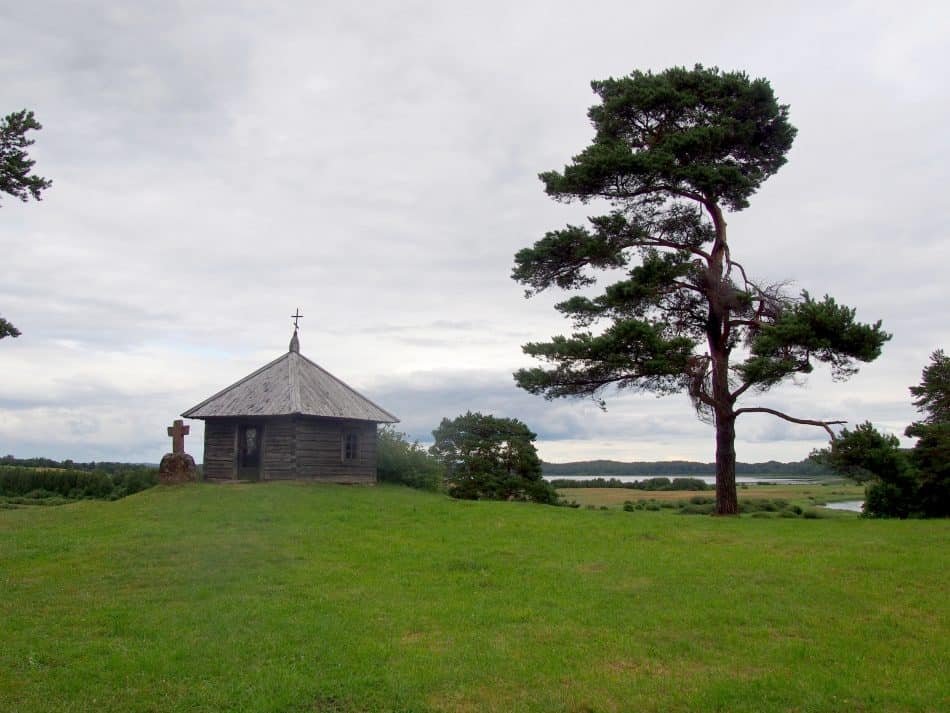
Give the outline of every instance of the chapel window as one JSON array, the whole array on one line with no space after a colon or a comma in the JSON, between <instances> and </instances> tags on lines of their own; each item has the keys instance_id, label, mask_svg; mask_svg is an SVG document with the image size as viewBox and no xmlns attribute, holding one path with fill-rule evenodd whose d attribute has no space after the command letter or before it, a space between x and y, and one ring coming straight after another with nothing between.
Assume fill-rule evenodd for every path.
<instances>
[{"instance_id":1,"label":"chapel window","mask_svg":"<svg viewBox=\"0 0 950 713\"><path fill-rule=\"evenodd\" d=\"M342 452L344 462L345 461L354 461L358 460L359 454L359 441L357 433L345 433L343 437Z\"/></svg>"}]
</instances>

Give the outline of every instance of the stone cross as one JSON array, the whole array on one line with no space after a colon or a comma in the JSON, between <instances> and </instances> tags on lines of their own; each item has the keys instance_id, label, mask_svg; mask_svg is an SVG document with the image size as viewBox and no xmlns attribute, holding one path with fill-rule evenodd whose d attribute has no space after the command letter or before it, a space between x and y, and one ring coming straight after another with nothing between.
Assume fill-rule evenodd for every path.
<instances>
[{"instance_id":1,"label":"stone cross","mask_svg":"<svg viewBox=\"0 0 950 713\"><path fill-rule=\"evenodd\" d=\"M182 420L178 419L173 422L173 426L168 427L167 431L168 435L172 437L173 448L172 449L175 454L184 454L184 436L190 433L190 426L184 425Z\"/></svg>"}]
</instances>

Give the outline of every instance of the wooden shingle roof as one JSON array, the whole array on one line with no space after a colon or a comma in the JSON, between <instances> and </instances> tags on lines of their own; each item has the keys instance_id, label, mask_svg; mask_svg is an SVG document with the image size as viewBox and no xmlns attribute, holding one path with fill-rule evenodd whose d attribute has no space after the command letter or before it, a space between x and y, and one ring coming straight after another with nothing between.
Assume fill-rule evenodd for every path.
<instances>
[{"instance_id":1,"label":"wooden shingle roof","mask_svg":"<svg viewBox=\"0 0 950 713\"><path fill-rule=\"evenodd\" d=\"M256 417L293 415L298 414L312 416L369 421L379 423L397 423L398 419L313 362L299 353L299 343L295 332L289 352L221 391L183 413L182 417L200 419L222 417Z\"/></svg>"}]
</instances>

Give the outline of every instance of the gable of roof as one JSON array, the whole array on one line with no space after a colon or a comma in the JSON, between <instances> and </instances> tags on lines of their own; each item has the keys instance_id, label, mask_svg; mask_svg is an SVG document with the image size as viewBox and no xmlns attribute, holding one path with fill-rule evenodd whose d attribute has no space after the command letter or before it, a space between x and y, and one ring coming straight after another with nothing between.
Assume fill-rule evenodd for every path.
<instances>
[{"instance_id":1,"label":"gable of roof","mask_svg":"<svg viewBox=\"0 0 950 713\"><path fill-rule=\"evenodd\" d=\"M369 421L379 423L397 423L398 419L319 366L294 350L292 344L292 350L183 413L182 417L199 419L219 417L253 417L293 415L297 414L322 417Z\"/></svg>"}]
</instances>

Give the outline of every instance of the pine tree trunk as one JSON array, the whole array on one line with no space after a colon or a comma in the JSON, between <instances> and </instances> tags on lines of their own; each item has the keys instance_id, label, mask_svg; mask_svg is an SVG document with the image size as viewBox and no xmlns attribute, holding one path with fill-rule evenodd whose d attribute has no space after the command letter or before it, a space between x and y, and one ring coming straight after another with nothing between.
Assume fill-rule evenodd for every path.
<instances>
[{"instance_id":1,"label":"pine tree trunk","mask_svg":"<svg viewBox=\"0 0 950 713\"><path fill-rule=\"evenodd\" d=\"M716 447L716 514L721 515L738 515L738 504L735 475L736 460L735 443L735 417L732 406L733 400L729 393L728 370L728 351L722 350L714 353L713 378L713 391L717 404L715 409Z\"/></svg>"},{"instance_id":2,"label":"pine tree trunk","mask_svg":"<svg viewBox=\"0 0 950 713\"><path fill-rule=\"evenodd\" d=\"M738 508L735 468L736 464L735 442L735 417L730 414L717 414L716 421L716 514L721 515L738 515Z\"/></svg>"},{"instance_id":3,"label":"pine tree trunk","mask_svg":"<svg viewBox=\"0 0 950 713\"><path fill-rule=\"evenodd\" d=\"M738 515L738 504L735 476L736 455L735 450L735 416L733 412L734 397L730 393L729 377L730 341L730 300L726 297L732 294L725 267L727 257L726 224L721 210L717 204L710 202L707 206L714 224L717 237L710 255L708 264L709 286L706 296L709 302L709 314L706 327L709 352L712 362L711 384L716 425L716 514L721 515Z\"/></svg>"}]
</instances>

